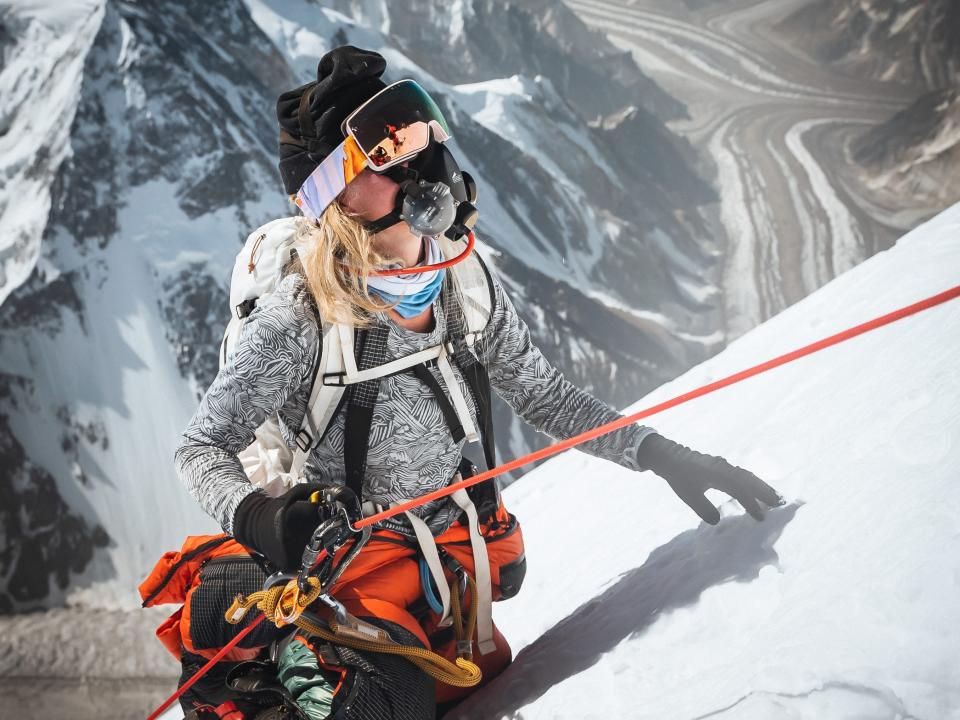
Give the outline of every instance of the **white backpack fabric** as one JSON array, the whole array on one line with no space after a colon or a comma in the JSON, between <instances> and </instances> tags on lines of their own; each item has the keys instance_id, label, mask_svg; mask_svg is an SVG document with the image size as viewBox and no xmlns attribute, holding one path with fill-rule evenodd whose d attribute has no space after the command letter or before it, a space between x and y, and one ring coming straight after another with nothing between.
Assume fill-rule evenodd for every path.
<instances>
[{"instance_id":1,"label":"white backpack fabric","mask_svg":"<svg viewBox=\"0 0 960 720\"><path fill-rule=\"evenodd\" d=\"M281 434L278 417L275 413L257 429L254 442L238 455L251 482L273 496L278 496L300 481L306 459L337 411L347 386L400 371L434 359L451 393L450 399L469 442L479 440L479 435L449 363L455 349L447 345L438 345L363 371L357 369L354 351L354 327L341 324L323 324L320 359L303 423L296 433L296 447L292 452ZM271 221L250 234L235 261L230 290L231 317L221 342L220 367L226 363L257 300L275 291L284 269L296 253L302 258L309 249L296 240L296 226L303 218L289 217ZM488 273L474 252L463 261L447 269L463 314L466 342L469 348L489 323L492 311L492 290ZM458 253L451 241L441 236L439 242L446 258Z\"/></svg>"}]
</instances>

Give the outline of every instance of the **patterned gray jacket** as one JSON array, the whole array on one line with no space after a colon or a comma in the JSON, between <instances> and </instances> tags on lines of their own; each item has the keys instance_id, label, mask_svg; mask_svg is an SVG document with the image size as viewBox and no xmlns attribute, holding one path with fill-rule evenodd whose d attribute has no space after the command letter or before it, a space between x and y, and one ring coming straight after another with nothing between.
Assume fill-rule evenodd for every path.
<instances>
[{"instance_id":1,"label":"patterned gray jacket","mask_svg":"<svg viewBox=\"0 0 960 720\"><path fill-rule=\"evenodd\" d=\"M234 511L245 496L259 490L250 483L236 454L251 444L259 424L276 411L289 448L306 412L320 336L315 307L303 277L293 272L251 313L233 351L206 392L175 453L176 471L189 492L226 532L231 534ZM372 421L363 490L364 498L387 505L445 487L456 473L464 441L455 444L434 395L409 372L382 378ZM617 412L570 382L542 356L498 279L494 276L494 305L490 323L475 344L477 355L488 371L492 388L529 424L556 439L564 439L619 417ZM334 418L322 442L313 450L305 465L304 479L329 484L344 483L344 412ZM635 453L644 437L656 431L649 427L633 425L579 446L586 452L639 471ZM387 355L390 360L439 344L447 326L441 295L434 303L435 325L431 333L418 333L402 328L382 315L377 321L388 326ZM437 535L448 527L461 511L449 498L427 504L416 511ZM467 384L454 363L454 372L474 418L478 415ZM409 522L402 516L379 526L410 534ZM444 380L435 367L430 369L444 389Z\"/></svg>"}]
</instances>

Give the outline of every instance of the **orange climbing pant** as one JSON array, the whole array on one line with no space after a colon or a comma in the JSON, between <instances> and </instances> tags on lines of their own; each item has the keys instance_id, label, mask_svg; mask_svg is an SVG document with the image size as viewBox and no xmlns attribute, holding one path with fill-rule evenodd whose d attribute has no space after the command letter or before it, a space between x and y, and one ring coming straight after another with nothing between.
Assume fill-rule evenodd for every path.
<instances>
[{"instance_id":1,"label":"orange climbing pant","mask_svg":"<svg viewBox=\"0 0 960 720\"><path fill-rule=\"evenodd\" d=\"M188 537L179 552L166 552L139 588L145 606L182 602L182 606L157 629L157 636L167 649L179 659L184 651L210 659L255 617L253 612L238 625L229 625L222 616L237 593L249 594L261 588L265 574L243 546L223 534ZM417 637L424 646L453 661L457 656L456 639L450 630L438 627L441 618L424 604L419 567L419 551L415 541L401 534L379 529L346 569L329 593L358 618L380 618L400 625ZM522 534L519 524L501 503L495 515L479 529L487 547L494 601L511 597L518 592L526 569ZM474 576L474 563L468 527L458 521L434 541ZM481 656L474 637L473 660L483 672L482 685L498 675L513 659L509 644L494 625L495 650ZM270 623L262 623L225 656L224 662L252 659L282 633ZM437 703L458 700L476 688L456 688L437 683ZM444 567L448 582L453 582L455 576ZM337 561L349 550L349 544L339 551Z\"/></svg>"}]
</instances>

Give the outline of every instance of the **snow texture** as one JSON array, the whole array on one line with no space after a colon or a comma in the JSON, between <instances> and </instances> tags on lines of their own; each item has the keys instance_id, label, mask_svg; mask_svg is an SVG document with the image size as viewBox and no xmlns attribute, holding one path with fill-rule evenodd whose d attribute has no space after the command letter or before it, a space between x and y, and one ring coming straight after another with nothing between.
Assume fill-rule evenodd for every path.
<instances>
[{"instance_id":1,"label":"snow texture","mask_svg":"<svg viewBox=\"0 0 960 720\"><path fill-rule=\"evenodd\" d=\"M104 8L100 2L77 2L67 9L55 2L35 0L10 6L0 2L0 19L19 40L2 57L0 68L0 188L0 303L30 275L38 260L41 240L51 206L51 186L62 162L71 152L69 132L79 99L84 61L100 24Z\"/></svg>"},{"instance_id":2,"label":"snow texture","mask_svg":"<svg viewBox=\"0 0 960 720\"><path fill-rule=\"evenodd\" d=\"M520 596L496 607L495 619L518 653L509 670L451 715L456 718L908 718L960 718L960 606L956 601L960 579L960 498L955 487L960 464L960 378L954 369L960 326L960 299L941 305L651 418L662 434L751 470L783 492L789 503L758 524L719 494L724 518L717 527L702 525L655 474L636 475L573 451L543 465L506 490L506 501L523 525L530 569ZM734 342L723 352L653 392L630 409L636 411L956 285L960 257L960 209L957 205Z\"/></svg>"}]
</instances>

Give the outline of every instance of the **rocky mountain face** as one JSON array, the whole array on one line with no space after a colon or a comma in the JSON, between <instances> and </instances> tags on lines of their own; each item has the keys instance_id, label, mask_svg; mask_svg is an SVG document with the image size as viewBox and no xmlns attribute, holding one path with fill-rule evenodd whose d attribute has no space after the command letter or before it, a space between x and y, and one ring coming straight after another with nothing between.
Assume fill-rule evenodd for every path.
<instances>
[{"instance_id":1,"label":"rocky mountain face","mask_svg":"<svg viewBox=\"0 0 960 720\"><path fill-rule=\"evenodd\" d=\"M779 29L793 36L797 44L815 57L849 74L934 90L955 84L960 67L960 5L953 0L814 0L780 23Z\"/></svg>"},{"instance_id":2,"label":"rocky mountain face","mask_svg":"<svg viewBox=\"0 0 960 720\"><path fill-rule=\"evenodd\" d=\"M960 200L960 187L956 181L960 170L960 74L953 87L925 93L906 109L894 115L890 120L868 131L852 145L853 157L870 175L869 183L877 194L918 198L925 214L931 214Z\"/></svg>"},{"instance_id":3,"label":"rocky mountain face","mask_svg":"<svg viewBox=\"0 0 960 720\"><path fill-rule=\"evenodd\" d=\"M292 213L276 173L275 96L310 79L323 52L345 42L381 51L388 59L388 81L413 76L436 95L454 129L453 149L479 183L483 251L497 266L542 350L572 379L618 407L715 352L723 342L722 320L711 275L717 252L700 209L715 198L694 170L694 152L665 128L662 121L684 110L640 72L630 59L585 28L561 3L415 2L401 13L367 3L338 3L333 7L262 0L181 3L159 6L117 1L93 2L69 16L52 2L3 10L1 86L17 88L30 102L0 103L1 128L44 129L29 163L0 134L0 164L15 188L0 192L0 236L23 238L15 250L5 244L0 317L0 613L72 601L131 603L135 585L163 550L178 546L184 534L216 530L174 477L172 457L179 435L216 372L219 341L228 318L227 285L234 257L246 235L265 221ZM498 446L507 457L540 443L501 407ZM11 75L17 64L30 65L32 54L51 58L47 76ZM47 201L10 207L25 188Z\"/></svg>"},{"instance_id":4,"label":"rocky mountain face","mask_svg":"<svg viewBox=\"0 0 960 720\"><path fill-rule=\"evenodd\" d=\"M960 170L960 104L957 99L960 82L960 3L950 0L821 0L808 5L784 21L780 29L789 34L812 55L844 72L856 76L900 84L921 92L915 102L880 125L870 129L851 146L854 159L863 167L869 183L879 199L907 195L917 200L921 216L929 216L960 199L960 186L950 181Z\"/></svg>"},{"instance_id":5,"label":"rocky mountain face","mask_svg":"<svg viewBox=\"0 0 960 720\"><path fill-rule=\"evenodd\" d=\"M665 92L638 69L630 54L613 46L603 34L589 28L564 4L555 0L529 0L525 2L486 0L442 5L432 0L412 0L393 10L386 4L375 8L361 0L333 0L332 6L375 27L387 23L402 52L421 67L445 83L460 84L519 74L529 77L541 75L551 80L556 90L581 117L592 119L635 105L664 121L687 116L684 106Z\"/></svg>"}]
</instances>

